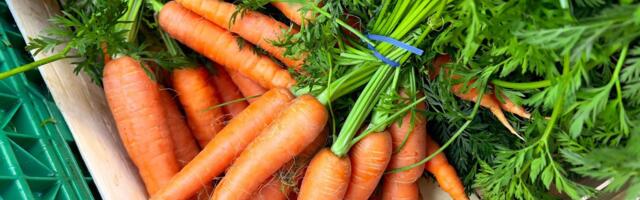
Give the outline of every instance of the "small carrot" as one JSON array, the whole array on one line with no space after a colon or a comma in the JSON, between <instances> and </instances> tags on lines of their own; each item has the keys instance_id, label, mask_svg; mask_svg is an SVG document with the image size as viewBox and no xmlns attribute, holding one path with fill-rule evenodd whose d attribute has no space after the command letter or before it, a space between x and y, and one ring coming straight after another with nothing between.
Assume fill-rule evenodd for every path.
<instances>
[{"instance_id":1,"label":"small carrot","mask_svg":"<svg viewBox=\"0 0 640 200\"><path fill-rule=\"evenodd\" d=\"M433 174L442 189L446 192L455 200L469 200L465 192L464 187L454 168L448 162L446 157L443 153L439 153L429 161L425 165L425 170ZM427 143L426 147L428 155L436 152L440 147L427 133Z\"/></svg>"},{"instance_id":2,"label":"small carrot","mask_svg":"<svg viewBox=\"0 0 640 200\"><path fill-rule=\"evenodd\" d=\"M113 60L106 64L104 69L103 84L108 104L116 123L119 135L130 157L140 173L148 193L152 195L168 183L171 178L179 171L179 165L174 152L174 148L169 127L160 93L158 84L149 78L140 63L130 57L125 56Z\"/></svg>"},{"instance_id":3,"label":"small carrot","mask_svg":"<svg viewBox=\"0 0 640 200\"><path fill-rule=\"evenodd\" d=\"M391 158L392 152L392 140L388 131L382 131L384 132L372 133L365 137L353 146L350 151L351 166L352 170L350 183L344 199L347 200L366 200L373 194Z\"/></svg>"},{"instance_id":4,"label":"small carrot","mask_svg":"<svg viewBox=\"0 0 640 200\"><path fill-rule=\"evenodd\" d=\"M286 69L281 69L279 65L266 56L257 54L251 49L253 48L250 44L239 45L236 38L229 32L221 28L172 1L164 5L158 16L158 20L161 27L172 37L181 42L195 51L220 64L232 71L237 71L257 82L262 86L266 88L274 88L279 87L288 88L294 85L295 81Z\"/></svg>"},{"instance_id":5,"label":"small carrot","mask_svg":"<svg viewBox=\"0 0 640 200\"><path fill-rule=\"evenodd\" d=\"M199 67L195 68L189 68L177 69L172 72L172 84L186 113L188 123L193 133L202 148L215 136L217 132L223 128L224 122L224 115L221 108L214 107L221 103L217 96L216 88L209 82L210 75L204 67Z\"/></svg>"},{"instance_id":6,"label":"small carrot","mask_svg":"<svg viewBox=\"0 0 640 200\"><path fill-rule=\"evenodd\" d=\"M263 95L232 120L205 146L201 152L178 173L174 176L166 187L164 187L155 195L150 199L161 200L183 200L191 197L202 187L210 182L217 176L224 172L244 149L250 143L270 124L280 111L286 108L294 97L287 89L276 89L271 90Z\"/></svg>"},{"instance_id":7,"label":"small carrot","mask_svg":"<svg viewBox=\"0 0 640 200\"><path fill-rule=\"evenodd\" d=\"M250 103L252 103L257 100L255 99L257 98L253 98L259 96L265 93L267 90L254 81L241 74L237 72L232 71L228 71L229 74L234 83L236 84L241 92L245 98L249 98L246 100Z\"/></svg>"},{"instance_id":8,"label":"small carrot","mask_svg":"<svg viewBox=\"0 0 640 200\"><path fill-rule=\"evenodd\" d=\"M278 21L271 17L255 11L248 10L234 19L232 17L238 8L233 4L218 0L175 0L184 7L214 23L220 27L227 29L232 32L237 34L248 41L258 46L268 52L289 67L296 69L300 68L304 62L304 56L298 56L295 58L285 56L285 48L275 46L273 42L281 41L287 37L286 31L290 29L289 34L296 34L298 31Z\"/></svg>"},{"instance_id":9,"label":"small carrot","mask_svg":"<svg viewBox=\"0 0 640 200\"><path fill-rule=\"evenodd\" d=\"M490 110L498 120L501 123L513 134L519 138L525 140L520 135L512 126L502 111L502 107L509 107L513 105L501 105L499 101L494 94L487 94L489 93L483 95L481 100L480 105ZM458 97L462 99L467 101L476 102L478 96L478 92L476 88L469 88L467 92L465 93L462 91L463 83L453 85L451 89L454 94ZM441 65L450 62L451 58L447 55L441 55L436 58L433 63L434 67L434 73L430 74L431 78L435 78L436 74L440 73ZM459 75L452 75L451 78L454 79L459 79ZM471 80L466 86L473 84L476 80ZM508 110L514 110L517 108L511 108ZM520 109L524 110L524 108L520 108Z\"/></svg>"},{"instance_id":10,"label":"small carrot","mask_svg":"<svg viewBox=\"0 0 640 200\"><path fill-rule=\"evenodd\" d=\"M223 103L229 103L222 108L226 114L231 115L231 117L235 117L243 110L249 105L245 100L239 101L237 100L244 98L240 92L237 86L235 85L226 71L221 65L214 64L215 70L215 74L212 75L212 80L213 84L217 90L219 96ZM232 101L236 101L237 102L230 103Z\"/></svg>"},{"instance_id":11,"label":"small carrot","mask_svg":"<svg viewBox=\"0 0 640 200\"><path fill-rule=\"evenodd\" d=\"M291 2L285 2L275 1L271 3L271 4L279 10L288 18L293 22L296 24L301 25L303 21L303 20L307 22L314 19L313 13L309 11L305 12L303 9L303 5L299 3Z\"/></svg>"},{"instance_id":12,"label":"small carrot","mask_svg":"<svg viewBox=\"0 0 640 200\"><path fill-rule=\"evenodd\" d=\"M303 151L305 147L312 143L317 136L322 132L328 119L328 113L323 104L319 102L316 98L308 95L302 95L294 100L286 109L282 110L278 116L241 154L234 162L227 172L225 176L215 190L212 200L221 200L232 199L236 200L249 199L262 183L266 181L283 166ZM268 165L263 162L268 160Z\"/></svg>"},{"instance_id":13,"label":"small carrot","mask_svg":"<svg viewBox=\"0 0 640 200\"><path fill-rule=\"evenodd\" d=\"M382 200L417 200L421 199L420 196L419 186L418 186L417 182L409 183L404 183L385 181L382 188Z\"/></svg>"},{"instance_id":14,"label":"small carrot","mask_svg":"<svg viewBox=\"0 0 640 200\"><path fill-rule=\"evenodd\" d=\"M314 156L305 174L298 198L300 200L314 200L318 199L329 200L338 200L343 199L349 186L351 171L351 162L348 156L342 157L343 158L337 156L328 149L324 148Z\"/></svg>"},{"instance_id":15,"label":"small carrot","mask_svg":"<svg viewBox=\"0 0 640 200\"><path fill-rule=\"evenodd\" d=\"M393 143L393 148L396 153L392 155L391 160L388 166L388 169L394 169L414 164L422 160L426 157L426 149L424 148L426 144L426 119L421 115L417 113L414 115L407 113L403 118L400 124L395 123L390 126L389 131L391 135ZM424 169L423 167L416 167L404 171L385 175L385 182L393 182L409 184L417 181L423 173ZM416 108L421 110L425 108L425 103L421 103L416 106Z\"/></svg>"},{"instance_id":16,"label":"small carrot","mask_svg":"<svg viewBox=\"0 0 640 200\"><path fill-rule=\"evenodd\" d=\"M501 95L501 99L504 101L500 104L501 109L519 116L526 119L530 119L532 115L521 106L516 104L504 95ZM496 93L497 95L497 90Z\"/></svg>"},{"instance_id":17,"label":"small carrot","mask_svg":"<svg viewBox=\"0 0 640 200\"><path fill-rule=\"evenodd\" d=\"M188 126L183 117L170 93L164 88L160 88L160 95L166 115L167 123L171 133L171 137L174 145L174 150L177 160L181 167L185 165L195 157L199 153L200 149Z\"/></svg>"}]
</instances>

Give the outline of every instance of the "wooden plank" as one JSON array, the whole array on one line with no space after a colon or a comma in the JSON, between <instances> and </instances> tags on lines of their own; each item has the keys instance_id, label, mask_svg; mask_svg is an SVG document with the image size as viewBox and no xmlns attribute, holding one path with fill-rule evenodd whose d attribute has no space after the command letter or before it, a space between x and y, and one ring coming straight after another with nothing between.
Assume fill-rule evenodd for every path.
<instances>
[{"instance_id":1,"label":"wooden plank","mask_svg":"<svg viewBox=\"0 0 640 200\"><path fill-rule=\"evenodd\" d=\"M110 112L102 89L91 82L89 78L83 74L76 76L73 72L73 65L70 60L64 60L41 66L40 72L71 131L86 165L92 176L103 199L126 199L130 200L147 199L145 190L136 169L129 159L121 143ZM30 38L35 37L51 26L48 19L59 13L59 6L55 0L8 0L7 2L15 20L26 41ZM41 59L56 52L37 54L33 59Z\"/></svg>"}]
</instances>

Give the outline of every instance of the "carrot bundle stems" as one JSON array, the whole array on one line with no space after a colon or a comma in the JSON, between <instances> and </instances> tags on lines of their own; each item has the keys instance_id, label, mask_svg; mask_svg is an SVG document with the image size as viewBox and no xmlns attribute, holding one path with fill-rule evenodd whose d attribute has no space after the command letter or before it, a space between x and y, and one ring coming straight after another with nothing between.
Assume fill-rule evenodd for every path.
<instances>
[{"instance_id":1,"label":"carrot bundle stems","mask_svg":"<svg viewBox=\"0 0 640 200\"><path fill-rule=\"evenodd\" d=\"M201 188L210 182L217 176L224 172L236 158L273 120L281 110L285 109L294 96L286 89L273 89L263 95L232 120L205 146L201 152L178 173L171 179L170 183L151 198L157 200L183 200L191 197Z\"/></svg>"},{"instance_id":2,"label":"carrot bundle stems","mask_svg":"<svg viewBox=\"0 0 640 200\"><path fill-rule=\"evenodd\" d=\"M295 99L287 108L283 110L273 122L244 150L229 169L214 193L213 200L218 199L222 200L229 199L234 199L238 200L249 199L254 192L259 188L260 184L267 180L279 169L303 151L321 132L324 128L328 119L328 113L322 104L313 97L308 95L304 95ZM269 164L265 165L263 160L268 160Z\"/></svg>"},{"instance_id":3,"label":"carrot bundle stems","mask_svg":"<svg viewBox=\"0 0 640 200\"><path fill-rule=\"evenodd\" d=\"M158 85L149 78L139 62L127 56L110 61L105 67L103 80L105 93L109 107L114 117L119 134L127 152L140 173L149 194L154 194L162 187L168 184L169 180L179 171L179 165L174 152L174 147L171 136L171 132L167 124L167 120Z\"/></svg>"}]
</instances>

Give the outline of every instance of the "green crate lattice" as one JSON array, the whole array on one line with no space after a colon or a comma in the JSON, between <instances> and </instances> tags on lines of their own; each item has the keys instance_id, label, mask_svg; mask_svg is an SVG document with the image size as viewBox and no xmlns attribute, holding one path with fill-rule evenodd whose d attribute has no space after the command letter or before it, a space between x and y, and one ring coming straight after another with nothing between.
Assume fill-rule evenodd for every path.
<instances>
[{"instance_id":1,"label":"green crate lattice","mask_svg":"<svg viewBox=\"0 0 640 200\"><path fill-rule=\"evenodd\" d=\"M91 199L99 198L93 182L80 157L70 132L59 111L50 98L42 94L48 94L38 73L32 72L0 80L0 200L15 200L20 199L33 200L37 199L50 200ZM25 63L29 58L25 56L23 39L14 24L6 21L12 19L4 0L0 4L0 67L0 71L5 71L11 68Z\"/></svg>"}]
</instances>

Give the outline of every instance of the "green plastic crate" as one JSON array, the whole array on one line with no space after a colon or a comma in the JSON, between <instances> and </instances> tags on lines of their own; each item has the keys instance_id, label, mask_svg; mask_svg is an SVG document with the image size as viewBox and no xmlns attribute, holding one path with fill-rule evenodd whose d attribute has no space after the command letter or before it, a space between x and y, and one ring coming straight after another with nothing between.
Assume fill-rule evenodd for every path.
<instances>
[{"instance_id":1,"label":"green plastic crate","mask_svg":"<svg viewBox=\"0 0 640 200\"><path fill-rule=\"evenodd\" d=\"M49 95L38 72L31 72L0 80L0 200L35 199L53 200L82 199L95 199L99 198L96 188L81 158L68 128L62 116ZM12 19L5 2L0 0L0 72L31 61L24 50L24 43L20 34L12 21L7 22Z\"/></svg>"}]
</instances>

